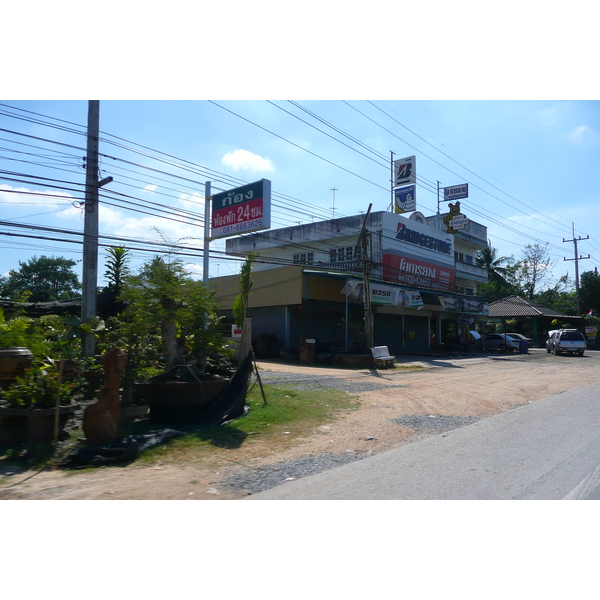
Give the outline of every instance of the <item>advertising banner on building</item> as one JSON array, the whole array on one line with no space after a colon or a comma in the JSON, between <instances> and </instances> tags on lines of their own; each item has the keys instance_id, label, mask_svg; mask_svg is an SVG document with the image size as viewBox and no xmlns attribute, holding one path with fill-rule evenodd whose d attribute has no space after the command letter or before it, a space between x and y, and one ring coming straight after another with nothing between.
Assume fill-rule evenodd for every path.
<instances>
[{"instance_id":1,"label":"advertising banner on building","mask_svg":"<svg viewBox=\"0 0 600 600\"><path fill-rule=\"evenodd\" d=\"M415 290L407 290L394 286L387 285L374 282L370 282L371 304L414 308L425 305L419 292ZM346 285L342 288L341 293L346 294L351 298L359 301L363 301L363 292L364 286L362 282L355 280L349 280Z\"/></svg>"},{"instance_id":2,"label":"advertising banner on building","mask_svg":"<svg viewBox=\"0 0 600 600\"><path fill-rule=\"evenodd\" d=\"M477 300L472 300L467 298L463 298L461 308L463 312L470 313L474 313L481 314L483 307L483 301Z\"/></svg>"},{"instance_id":3,"label":"advertising banner on building","mask_svg":"<svg viewBox=\"0 0 600 600\"><path fill-rule=\"evenodd\" d=\"M416 209L416 185L411 185L403 187L394 190L394 205L396 213L401 213L415 211Z\"/></svg>"},{"instance_id":4,"label":"advertising banner on building","mask_svg":"<svg viewBox=\"0 0 600 600\"><path fill-rule=\"evenodd\" d=\"M265 179L224 192L213 195L212 200L211 225L211 239L227 237L249 232L267 229L271 227L271 182Z\"/></svg>"},{"instance_id":5,"label":"advertising banner on building","mask_svg":"<svg viewBox=\"0 0 600 600\"><path fill-rule=\"evenodd\" d=\"M440 296L445 311L452 312L458 312L460 309L460 300L458 297L446 296Z\"/></svg>"},{"instance_id":6,"label":"advertising banner on building","mask_svg":"<svg viewBox=\"0 0 600 600\"><path fill-rule=\"evenodd\" d=\"M405 285L441 291L452 291L455 287L455 269L444 265L435 264L397 253L391 252L383 254L383 279Z\"/></svg>"},{"instance_id":7,"label":"advertising banner on building","mask_svg":"<svg viewBox=\"0 0 600 600\"><path fill-rule=\"evenodd\" d=\"M448 266L454 268L454 236L432 226L404 216L390 212L384 212L383 217L382 246L382 254L390 253L413 257L430 263Z\"/></svg>"}]
</instances>

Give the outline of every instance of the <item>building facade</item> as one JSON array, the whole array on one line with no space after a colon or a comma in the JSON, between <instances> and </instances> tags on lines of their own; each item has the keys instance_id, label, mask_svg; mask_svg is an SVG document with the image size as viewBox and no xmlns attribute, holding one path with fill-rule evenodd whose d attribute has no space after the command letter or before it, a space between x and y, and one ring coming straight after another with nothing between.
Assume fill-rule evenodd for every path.
<instances>
[{"instance_id":1,"label":"building facade","mask_svg":"<svg viewBox=\"0 0 600 600\"><path fill-rule=\"evenodd\" d=\"M253 271L254 282L249 304L249 315L252 319L252 337L273 336L285 347L297 348L300 338L315 338L322 351L350 351L364 345L364 287L368 289L372 314L374 345L385 345L395 354L427 351L431 347L453 348L468 338L465 333L477 318L487 313L487 304L476 296L476 284L487 282L487 272L475 265L476 252L487 246L487 228L472 221L456 232L444 222L445 214L427 217L416 211L408 217L390 212L382 211L228 238L226 242L226 253L245 258L251 253L258 255ZM221 307L223 316L230 317L233 301L238 292L239 276L212 278L210 284ZM358 237L365 225L366 245L358 245Z\"/></svg>"}]
</instances>

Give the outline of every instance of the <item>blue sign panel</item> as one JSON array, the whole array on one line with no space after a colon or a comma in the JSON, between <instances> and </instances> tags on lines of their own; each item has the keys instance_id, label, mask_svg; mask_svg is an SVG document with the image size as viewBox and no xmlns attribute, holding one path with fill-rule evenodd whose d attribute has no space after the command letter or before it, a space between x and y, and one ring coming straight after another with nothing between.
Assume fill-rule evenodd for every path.
<instances>
[{"instance_id":1,"label":"blue sign panel","mask_svg":"<svg viewBox=\"0 0 600 600\"><path fill-rule=\"evenodd\" d=\"M395 213L401 213L408 212L416 210L416 185L411 185L394 189L394 195Z\"/></svg>"}]
</instances>

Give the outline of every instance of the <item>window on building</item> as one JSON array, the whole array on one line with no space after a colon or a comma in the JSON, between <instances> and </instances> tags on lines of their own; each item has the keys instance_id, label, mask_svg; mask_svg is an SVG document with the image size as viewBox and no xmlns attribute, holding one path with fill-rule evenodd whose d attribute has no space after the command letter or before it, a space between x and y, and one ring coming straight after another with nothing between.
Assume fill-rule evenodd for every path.
<instances>
[{"instance_id":1,"label":"window on building","mask_svg":"<svg viewBox=\"0 0 600 600\"><path fill-rule=\"evenodd\" d=\"M299 253L293 255L293 264L299 264L310 265L314 264L314 253L311 252L307 253Z\"/></svg>"},{"instance_id":2,"label":"window on building","mask_svg":"<svg viewBox=\"0 0 600 600\"><path fill-rule=\"evenodd\" d=\"M330 251L330 262L334 263L337 262L343 262L352 260L354 257L354 246L347 246L345 247L332 248Z\"/></svg>"}]
</instances>

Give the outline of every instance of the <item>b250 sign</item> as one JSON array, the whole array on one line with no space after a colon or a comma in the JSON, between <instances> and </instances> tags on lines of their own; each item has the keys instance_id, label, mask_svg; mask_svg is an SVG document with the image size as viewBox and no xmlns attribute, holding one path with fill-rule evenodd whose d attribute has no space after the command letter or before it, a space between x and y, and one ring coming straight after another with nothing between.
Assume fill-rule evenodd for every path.
<instances>
[{"instance_id":1,"label":"b250 sign","mask_svg":"<svg viewBox=\"0 0 600 600\"><path fill-rule=\"evenodd\" d=\"M249 232L270 228L271 182L263 178L262 180L228 191L213 195L212 200L211 227L211 239L227 237Z\"/></svg>"}]
</instances>

